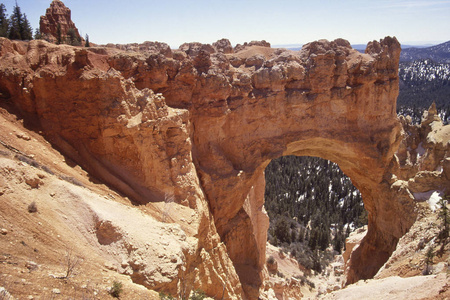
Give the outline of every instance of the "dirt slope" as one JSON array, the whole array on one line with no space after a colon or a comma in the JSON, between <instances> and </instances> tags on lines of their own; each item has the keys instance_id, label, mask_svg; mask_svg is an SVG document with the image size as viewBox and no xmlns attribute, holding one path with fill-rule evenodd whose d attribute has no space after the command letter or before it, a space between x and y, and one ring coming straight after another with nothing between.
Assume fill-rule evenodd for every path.
<instances>
[{"instance_id":1,"label":"dirt slope","mask_svg":"<svg viewBox=\"0 0 450 300\"><path fill-rule=\"evenodd\" d=\"M123 286L122 299L159 299L158 294L132 282L129 276L121 275L115 271L111 258L96 249L95 242L87 237L95 238L94 231L88 232L92 221L92 209L85 201L96 199L97 204L107 208L112 205L126 207L136 215L143 214L135 208L131 207L126 199L102 185L93 183L81 168L68 161L48 144L41 136L24 128L21 122L1 108L0 115L0 201L0 287L4 288L16 299L105 299L112 298L108 292L114 281L122 282ZM27 211L32 202L36 202L37 212L31 213ZM67 275L68 266L74 266L67 279L57 278Z\"/></svg>"}]
</instances>

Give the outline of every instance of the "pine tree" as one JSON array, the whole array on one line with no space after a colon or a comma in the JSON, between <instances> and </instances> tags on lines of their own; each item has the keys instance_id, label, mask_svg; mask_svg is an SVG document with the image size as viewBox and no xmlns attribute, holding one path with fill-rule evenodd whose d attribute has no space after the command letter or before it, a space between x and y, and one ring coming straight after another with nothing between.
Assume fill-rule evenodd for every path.
<instances>
[{"instance_id":1,"label":"pine tree","mask_svg":"<svg viewBox=\"0 0 450 300\"><path fill-rule=\"evenodd\" d=\"M23 26L23 19L22 14L20 8L17 4L17 2L16 1L16 5L13 9L13 13L10 17L10 26L8 35L9 39L14 40L20 40L22 39L20 34L22 30L21 29Z\"/></svg>"},{"instance_id":2,"label":"pine tree","mask_svg":"<svg viewBox=\"0 0 450 300\"><path fill-rule=\"evenodd\" d=\"M290 243L289 227L288 223L285 218L281 217L276 221L275 228L275 235L277 238L281 243L285 242Z\"/></svg>"},{"instance_id":3,"label":"pine tree","mask_svg":"<svg viewBox=\"0 0 450 300\"><path fill-rule=\"evenodd\" d=\"M56 34L57 36L57 43L58 45L62 43L62 35L61 26L58 22Z\"/></svg>"},{"instance_id":4,"label":"pine tree","mask_svg":"<svg viewBox=\"0 0 450 300\"><path fill-rule=\"evenodd\" d=\"M350 234L351 232L349 224L346 228L346 236L347 238Z\"/></svg>"},{"instance_id":5,"label":"pine tree","mask_svg":"<svg viewBox=\"0 0 450 300\"><path fill-rule=\"evenodd\" d=\"M297 240L297 236L296 229L291 229L291 236L290 240L291 242L295 242Z\"/></svg>"},{"instance_id":6,"label":"pine tree","mask_svg":"<svg viewBox=\"0 0 450 300\"><path fill-rule=\"evenodd\" d=\"M90 47L89 38L88 34L86 34L85 38L86 42L85 43L85 47Z\"/></svg>"},{"instance_id":7,"label":"pine tree","mask_svg":"<svg viewBox=\"0 0 450 300\"><path fill-rule=\"evenodd\" d=\"M320 256L318 250L315 250L313 253L312 259L313 261L313 269L318 272L320 273L322 270L322 268L320 262Z\"/></svg>"},{"instance_id":8,"label":"pine tree","mask_svg":"<svg viewBox=\"0 0 450 300\"><path fill-rule=\"evenodd\" d=\"M23 25L21 34L22 40L32 40L33 38L32 32L33 32L32 28L29 21L28 20L26 15L24 12L23 17Z\"/></svg>"},{"instance_id":9,"label":"pine tree","mask_svg":"<svg viewBox=\"0 0 450 300\"><path fill-rule=\"evenodd\" d=\"M315 227L311 231L308 241L308 246L311 250L315 250L317 248L318 242L318 232Z\"/></svg>"},{"instance_id":10,"label":"pine tree","mask_svg":"<svg viewBox=\"0 0 450 300\"><path fill-rule=\"evenodd\" d=\"M343 245L344 243L344 239L341 233L340 232L336 232L336 234L334 238L333 245L333 249L336 251L340 254L341 254Z\"/></svg>"},{"instance_id":11,"label":"pine tree","mask_svg":"<svg viewBox=\"0 0 450 300\"><path fill-rule=\"evenodd\" d=\"M306 232L305 233L305 228L301 226L300 229L298 236L298 242L303 242L305 240L305 236Z\"/></svg>"},{"instance_id":12,"label":"pine tree","mask_svg":"<svg viewBox=\"0 0 450 300\"><path fill-rule=\"evenodd\" d=\"M34 39L37 40L42 39L42 36L40 32L39 28L36 28L34 36Z\"/></svg>"},{"instance_id":13,"label":"pine tree","mask_svg":"<svg viewBox=\"0 0 450 300\"><path fill-rule=\"evenodd\" d=\"M431 271L431 266L433 263L433 259L435 255L435 254L433 251L432 247L429 247L426 253L425 254L425 268L423 272L423 275L430 275L432 270Z\"/></svg>"},{"instance_id":14,"label":"pine tree","mask_svg":"<svg viewBox=\"0 0 450 300\"><path fill-rule=\"evenodd\" d=\"M6 37L8 36L9 26L9 22L7 18L6 9L3 3L0 3L0 37Z\"/></svg>"},{"instance_id":15,"label":"pine tree","mask_svg":"<svg viewBox=\"0 0 450 300\"><path fill-rule=\"evenodd\" d=\"M13 13L10 18L10 24L8 36L12 40L32 40L32 29L30 24L27 18L26 14L22 14L21 10L16 1L16 4L13 9Z\"/></svg>"},{"instance_id":16,"label":"pine tree","mask_svg":"<svg viewBox=\"0 0 450 300\"><path fill-rule=\"evenodd\" d=\"M447 207L447 201L443 198L442 197L439 201L440 208L438 216L441 221L441 229L439 234L439 238L443 244L445 244L448 237L449 237L450 225L450 216L449 211Z\"/></svg>"}]
</instances>

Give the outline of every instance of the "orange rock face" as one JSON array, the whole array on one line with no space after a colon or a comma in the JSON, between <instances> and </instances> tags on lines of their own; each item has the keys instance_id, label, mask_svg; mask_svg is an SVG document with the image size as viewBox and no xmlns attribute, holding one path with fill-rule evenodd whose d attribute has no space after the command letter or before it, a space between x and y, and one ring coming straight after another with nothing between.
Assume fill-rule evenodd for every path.
<instances>
[{"instance_id":1,"label":"orange rock face","mask_svg":"<svg viewBox=\"0 0 450 300\"><path fill-rule=\"evenodd\" d=\"M77 37L80 38L80 35L75 25L71 19L71 10L65 6L63 2L59 0L53 0L49 7L46 11L46 14L40 18L40 32L45 40L52 42L56 42L58 37L58 23L61 31L61 37L63 38L66 36L69 29L74 29Z\"/></svg>"},{"instance_id":2,"label":"orange rock face","mask_svg":"<svg viewBox=\"0 0 450 300\"><path fill-rule=\"evenodd\" d=\"M379 42L370 42L364 55L352 49L347 41L340 39L331 42L322 40L307 44L298 52L271 48L263 43L241 46L232 53L227 42L222 40L213 45L185 44L177 51L156 44L136 52L122 50L117 47L79 49L68 46L55 46L40 40L22 44L0 38L0 99L12 103L30 119L38 120L47 139L98 178L113 186L139 203L157 202L171 200L196 210L200 221L197 250L199 259L187 261L187 269L196 270L216 283L216 289L206 280L198 286L213 297L220 290L231 297L256 299L266 275L265 260L268 220L264 207L264 169L271 160L282 155L303 155L318 156L336 162L360 191L369 214L369 230L357 253L352 254L349 281L372 277L392 253L398 240L414 222L413 199L396 196L401 192L391 189L389 181L392 158L401 141L401 126L396 116L395 104L398 93L398 65L400 46L396 39L387 37Z\"/></svg>"}]
</instances>

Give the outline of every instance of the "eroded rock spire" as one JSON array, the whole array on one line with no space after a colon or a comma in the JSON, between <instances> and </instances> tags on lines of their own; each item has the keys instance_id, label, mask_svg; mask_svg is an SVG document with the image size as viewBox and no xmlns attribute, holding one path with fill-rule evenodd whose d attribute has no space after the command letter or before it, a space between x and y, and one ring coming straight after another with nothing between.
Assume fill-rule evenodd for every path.
<instances>
[{"instance_id":1,"label":"eroded rock spire","mask_svg":"<svg viewBox=\"0 0 450 300\"><path fill-rule=\"evenodd\" d=\"M71 10L67 7L64 4L61 0L53 0L49 8L47 8L45 15L40 17L40 31L44 39L50 42L56 43L59 38L62 42L66 39L69 31L71 29L74 31L76 38L81 39L81 37L74 23L71 19Z\"/></svg>"}]
</instances>

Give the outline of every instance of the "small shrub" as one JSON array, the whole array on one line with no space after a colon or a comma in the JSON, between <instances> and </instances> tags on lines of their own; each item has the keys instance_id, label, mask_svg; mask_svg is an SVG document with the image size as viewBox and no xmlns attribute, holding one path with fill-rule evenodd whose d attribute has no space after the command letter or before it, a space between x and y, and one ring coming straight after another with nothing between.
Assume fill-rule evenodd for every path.
<instances>
[{"instance_id":1,"label":"small shrub","mask_svg":"<svg viewBox=\"0 0 450 300\"><path fill-rule=\"evenodd\" d=\"M22 162L23 162L31 166L42 170L46 172L51 175L54 175L54 172L48 167L25 155L17 154L16 153L15 158L16 158ZM0 153L1 155L1 151Z\"/></svg>"},{"instance_id":2,"label":"small shrub","mask_svg":"<svg viewBox=\"0 0 450 300\"><path fill-rule=\"evenodd\" d=\"M22 162L23 162L31 166L36 168L40 168L40 164L38 162L31 158L24 155L18 154L16 154L15 157Z\"/></svg>"},{"instance_id":3,"label":"small shrub","mask_svg":"<svg viewBox=\"0 0 450 300\"><path fill-rule=\"evenodd\" d=\"M72 249L68 248L67 250L66 248L66 253L64 261L65 273L64 279L67 279L74 275L74 274L79 266L82 262L82 258L74 254Z\"/></svg>"},{"instance_id":4,"label":"small shrub","mask_svg":"<svg viewBox=\"0 0 450 300\"><path fill-rule=\"evenodd\" d=\"M300 276L295 276L293 277L299 280L300 280L300 283L303 287L306 283L307 284L311 287L309 288L315 288L315 284L306 277L302 275L298 275Z\"/></svg>"},{"instance_id":5,"label":"small shrub","mask_svg":"<svg viewBox=\"0 0 450 300\"><path fill-rule=\"evenodd\" d=\"M77 186L84 187L84 184L77 179L76 178L64 175L60 175L59 178L65 181L73 184Z\"/></svg>"},{"instance_id":6,"label":"small shrub","mask_svg":"<svg viewBox=\"0 0 450 300\"><path fill-rule=\"evenodd\" d=\"M163 300L174 300L176 299L172 296L163 292L160 292L159 295L160 299Z\"/></svg>"},{"instance_id":7,"label":"small shrub","mask_svg":"<svg viewBox=\"0 0 450 300\"><path fill-rule=\"evenodd\" d=\"M275 260L273 256L269 256L269 258L267 260L267 264L271 265L275 263Z\"/></svg>"},{"instance_id":8,"label":"small shrub","mask_svg":"<svg viewBox=\"0 0 450 300\"><path fill-rule=\"evenodd\" d=\"M297 255L297 252L295 248L291 251L291 256L294 257L298 256Z\"/></svg>"},{"instance_id":9,"label":"small shrub","mask_svg":"<svg viewBox=\"0 0 450 300\"><path fill-rule=\"evenodd\" d=\"M193 292L193 293L190 298L192 300L202 300L206 298L206 296L205 292L204 292L200 290L196 290L194 291Z\"/></svg>"},{"instance_id":10,"label":"small shrub","mask_svg":"<svg viewBox=\"0 0 450 300\"><path fill-rule=\"evenodd\" d=\"M115 281L114 281L110 291L111 296L116 297L114 298L119 298L121 293L122 293L123 289L122 288L123 286L121 282Z\"/></svg>"},{"instance_id":11,"label":"small shrub","mask_svg":"<svg viewBox=\"0 0 450 300\"><path fill-rule=\"evenodd\" d=\"M34 213L38 211L36 202L34 201L32 202L28 205L28 212L30 213Z\"/></svg>"}]
</instances>

